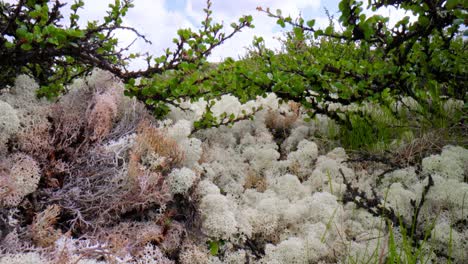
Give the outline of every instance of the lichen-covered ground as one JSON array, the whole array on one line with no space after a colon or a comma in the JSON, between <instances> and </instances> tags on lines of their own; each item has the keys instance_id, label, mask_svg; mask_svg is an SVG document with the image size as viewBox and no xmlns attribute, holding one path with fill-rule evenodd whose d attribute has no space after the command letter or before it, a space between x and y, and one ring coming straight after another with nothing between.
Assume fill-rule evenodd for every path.
<instances>
[{"instance_id":1,"label":"lichen-covered ground","mask_svg":"<svg viewBox=\"0 0 468 264\"><path fill-rule=\"evenodd\" d=\"M339 129L334 123L322 116L307 123L299 105L292 103L279 105L273 94L242 106L234 97L226 96L213 108L216 115L247 112L261 105L263 110L256 112L254 120L243 120L231 126L194 131L193 122L202 116L204 103L186 104L191 111L173 110L167 120L154 120L141 104L123 96L123 85L104 72L95 72L89 78L73 83L68 94L55 103L35 99L34 91L38 87L29 77L19 76L15 86L0 95L0 264L31 263L213 263L386 263L396 256L404 263L464 263L468 257L468 183L468 150L460 146L448 145L441 148L432 147L432 152L417 151L423 144L401 144L391 156L359 155L348 153L326 137ZM409 155L426 153L422 159L414 159Z\"/></svg>"}]
</instances>

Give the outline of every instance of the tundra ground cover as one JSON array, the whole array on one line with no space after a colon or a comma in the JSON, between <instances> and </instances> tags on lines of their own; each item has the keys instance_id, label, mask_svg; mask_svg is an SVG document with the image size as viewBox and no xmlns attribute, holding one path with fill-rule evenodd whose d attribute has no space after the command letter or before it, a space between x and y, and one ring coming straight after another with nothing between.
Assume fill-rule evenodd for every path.
<instances>
[{"instance_id":1,"label":"tundra ground cover","mask_svg":"<svg viewBox=\"0 0 468 264\"><path fill-rule=\"evenodd\" d=\"M213 22L211 4L208 0L200 29L178 29L174 50L168 49L159 58L147 53L126 54L113 33L119 30L130 30L139 38L146 40L136 29L124 26L123 19L133 4L131 0L115 0L103 21L91 21L80 27L78 11L85 5L79 0L70 5L68 25L61 22L64 6L60 1L21 1L0 3L0 263L445 263L464 263L467 250L467 94L466 4L461 0L438 1L414 0L390 1L368 0L367 12L393 7L412 14L415 18L404 17L392 27L387 17L365 12L363 1L343 0L339 3L339 18L323 29L317 28L313 19L293 18L263 7L256 9L277 21L278 26L291 28L283 37L281 50L270 50L261 37L256 38L245 57L237 60L230 58L216 65L206 61L212 50L242 30L253 27L252 16L243 16L225 32L222 23ZM128 63L138 57L145 57L149 67L140 71L127 70Z\"/></svg>"},{"instance_id":2,"label":"tundra ground cover","mask_svg":"<svg viewBox=\"0 0 468 264\"><path fill-rule=\"evenodd\" d=\"M328 118L322 115L310 121L300 105L292 103L280 103L274 93L242 105L235 97L225 96L212 108L215 115L221 116L226 112L256 111L253 120L242 120L232 125L194 130L194 122L202 117L206 102L187 103L188 111L174 109L166 120L155 120L139 102L122 96L123 85L109 73L96 70L89 78L75 82L68 93L54 104L34 97L35 82L24 76L18 78L14 87L0 95L0 105L8 110L1 124L2 134L0 212L1 263L386 263L393 261L404 263L462 263L467 257L467 234L468 193L467 174L468 150L461 146L432 144L423 151L413 151L422 158L413 159L404 152L410 145L403 140L394 143L394 160L354 154L325 139L341 128ZM28 101L27 107L18 105Z\"/></svg>"}]
</instances>

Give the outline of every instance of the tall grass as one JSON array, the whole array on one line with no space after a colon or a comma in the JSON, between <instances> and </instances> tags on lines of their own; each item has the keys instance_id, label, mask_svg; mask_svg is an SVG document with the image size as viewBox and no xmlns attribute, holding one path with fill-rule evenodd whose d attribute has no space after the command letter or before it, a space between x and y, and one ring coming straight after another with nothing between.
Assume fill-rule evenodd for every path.
<instances>
[{"instance_id":1,"label":"tall grass","mask_svg":"<svg viewBox=\"0 0 468 264\"><path fill-rule=\"evenodd\" d=\"M342 126L340 130L339 140L344 147L348 149L378 152L389 150L407 141L408 135L421 136L436 130L441 139L447 142L466 146L468 143L466 137L468 129L464 123L468 116L468 105L461 106L460 102L438 99L426 104L414 106L407 106L400 102L403 105L401 109L391 110L392 106L380 105L374 105L365 109L364 111L348 113L348 126Z\"/></svg>"}]
</instances>

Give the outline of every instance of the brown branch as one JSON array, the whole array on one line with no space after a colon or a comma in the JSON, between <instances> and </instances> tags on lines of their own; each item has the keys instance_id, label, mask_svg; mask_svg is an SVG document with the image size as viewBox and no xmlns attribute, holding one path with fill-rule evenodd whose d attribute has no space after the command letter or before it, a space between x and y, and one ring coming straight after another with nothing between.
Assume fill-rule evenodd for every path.
<instances>
[{"instance_id":1,"label":"brown branch","mask_svg":"<svg viewBox=\"0 0 468 264\"><path fill-rule=\"evenodd\" d=\"M24 5L26 0L19 0L19 1L13 14L11 15L10 13L10 18L8 21L8 22L4 28L2 29L1 34L2 35L3 35L7 32L10 27L19 16L20 13L22 8Z\"/></svg>"}]
</instances>

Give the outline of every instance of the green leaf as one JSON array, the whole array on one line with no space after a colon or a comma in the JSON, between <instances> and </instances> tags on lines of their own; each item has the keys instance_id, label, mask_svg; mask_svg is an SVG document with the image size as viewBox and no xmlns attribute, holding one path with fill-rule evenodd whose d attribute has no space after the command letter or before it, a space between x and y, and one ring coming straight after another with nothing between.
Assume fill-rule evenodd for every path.
<instances>
[{"instance_id":1,"label":"green leaf","mask_svg":"<svg viewBox=\"0 0 468 264\"><path fill-rule=\"evenodd\" d=\"M13 45L15 44L7 41L5 42L5 46L7 49L14 48L15 45Z\"/></svg>"},{"instance_id":2,"label":"green leaf","mask_svg":"<svg viewBox=\"0 0 468 264\"><path fill-rule=\"evenodd\" d=\"M323 35L323 30L319 30L321 29L317 30L314 32L314 37L317 38L318 38L318 37Z\"/></svg>"},{"instance_id":3,"label":"green leaf","mask_svg":"<svg viewBox=\"0 0 468 264\"><path fill-rule=\"evenodd\" d=\"M55 45L59 45L59 42L57 38L55 37L50 37L52 38L48 38L47 41L47 42Z\"/></svg>"},{"instance_id":4,"label":"green leaf","mask_svg":"<svg viewBox=\"0 0 468 264\"><path fill-rule=\"evenodd\" d=\"M316 20L315 22L315 19L313 19L308 21L307 22L307 26L311 28L313 28L315 24Z\"/></svg>"},{"instance_id":5,"label":"green leaf","mask_svg":"<svg viewBox=\"0 0 468 264\"><path fill-rule=\"evenodd\" d=\"M430 19L426 16L420 16L418 20L418 21L421 25L421 26L425 27L429 25L430 21Z\"/></svg>"},{"instance_id":6,"label":"green leaf","mask_svg":"<svg viewBox=\"0 0 468 264\"><path fill-rule=\"evenodd\" d=\"M21 45L21 48L26 51L28 51L32 49L32 48L31 44L27 43L25 43Z\"/></svg>"},{"instance_id":7,"label":"green leaf","mask_svg":"<svg viewBox=\"0 0 468 264\"><path fill-rule=\"evenodd\" d=\"M304 38L304 32L302 28L296 27L293 29L294 33L299 40L303 40Z\"/></svg>"},{"instance_id":8,"label":"green leaf","mask_svg":"<svg viewBox=\"0 0 468 264\"><path fill-rule=\"evenodd\" d=\"M81 38L85 36L84 31L75 29L69 29L71 30L67 30L68 35L72 37Z\"/></svg>"},{"instance_id":9,"label":"green leaf","mask_svg":"<svg viewBox=\"0 0 468 264\"><path fill-rule=\"evenodd\" d=\"M72 11L76 11L80 8L84 6L84 2L81 0L77 1L76 0L72 6L71 4L71 9Z\"/></svg>"},{"instance_id":10,"label":"green leaf","mask_svg":"<svg viewBox=\"0 0 468 264\"><path fill-rule=\"evenodd\" d=\"M277 22L277 24L281 26L283 28L285 28L285 23L284 19L278 19Z\"/></svg>"},{"instance_id":11,"label":"green leaf","mask_svg":"<svg viewBox=\"0 0 468 264\"><path fill-rule=\"evenodd\" d=\"M218 255L219 251L219 242L217 241L210 241L209 244L210 253L213 257L214 256Z\"/></svg>"},{"instance_id":12,"label":"green leaf","mask_svg":"<svg viewBox=\"0 0 468 264\"><path fill-rule=\"evenodd\" d=\"M461 4L461 1L459 0L447 0L446 4L446 8L450 10L455 8L458 4Z\"/></svg>"},{"instance_id":13,"label":"green leaf","mask_svg":"<svg viewBox=\"0 0 468 264\"><path fill-rule=\"evenodd\" d=\"M19 27L16 31L16 35L20 38L21 38L25 37L28 32L29 32L26 26L23 25Z\"/></svg>"},{"instance_id":14,"label":"green leaf","mask_svg":"<svg viewBox=\"0 0 468 264\"><path fill-rule=\"evenodd\" d=\"M366 22L360 24L359 27L363 31L364 37L367 40L369 40L373 34L374 32L373 27L372 29L372 24L370 22L366 21Z\"/></svg>"}]
</instances>

